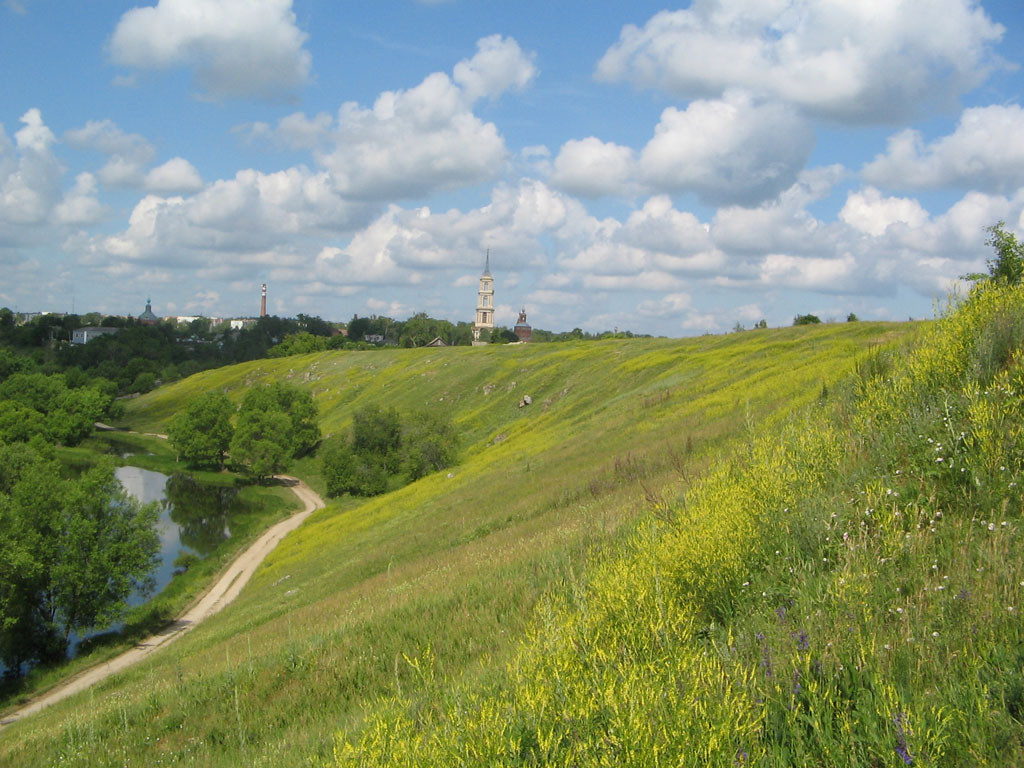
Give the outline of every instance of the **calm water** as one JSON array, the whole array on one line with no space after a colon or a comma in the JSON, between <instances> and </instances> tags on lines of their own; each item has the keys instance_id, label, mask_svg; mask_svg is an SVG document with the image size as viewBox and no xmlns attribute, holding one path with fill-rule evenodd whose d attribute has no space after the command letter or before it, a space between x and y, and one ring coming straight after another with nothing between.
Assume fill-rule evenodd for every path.
<instances>
[{"instance_id":1,"label":"calm water","mask_svg":"<svg viewBox=\"0 0 1024 768\"><path fill-rule=\"evenodd\" d=\"M189 553L203 558L230 536L229 519L237 493L234 489L202 484L185 475L168 476L162 473L131 466L122 466L115 469L115 475L128 494L144 504L158 502L160 514L156 527L161 541L158 566L153 574L156 584L153 594L159 593L173 577L176 561L182 554ZM131 606L144 602L147 597L136 594L128 601Z\"/></svg>"},{"instance_id":2,"label":"calm water","mask_svg":"<svg viewBox=\"0 0 1024 768\"><path fill-rule=\"evenodd\" d=\"M150 595L135 593L127 600L130 607L139 605L160 592L173 578L178 558L187 554L202 558L214 551L218 545L230 537L230 518L242 510L237 489L228 487L203 484L184 474L169 475L132 466L122 466L115 469L115 476L129 495L143 503L158 503L160 513L156 526L161 542L157 566L152 574L156 586ZM73 656L79 644L85 639L119 629L122 625L118 624L80 638L72 634L68 657Z\"/></svg>"}]
</instances>

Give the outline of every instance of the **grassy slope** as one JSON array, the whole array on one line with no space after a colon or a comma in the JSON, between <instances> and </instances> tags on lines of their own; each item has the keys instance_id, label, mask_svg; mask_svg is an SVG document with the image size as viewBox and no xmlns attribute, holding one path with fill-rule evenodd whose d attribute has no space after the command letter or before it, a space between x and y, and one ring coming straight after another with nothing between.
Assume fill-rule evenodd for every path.
<instances>
[{"instance_id":1,"label":"grassy slope","mask_svg":"<svg viewBox=\"0 0 1024 768\"><path fill-rule=\"evenodd\" d=\"M758 436L732 466L720 466L692 486L684 503L674 504L640 530L619 553L591 569L583 586L557 596L537 616L506 671L481 684L434 687L435 705L426 710L400 695L378 701L360 731L340 730L333 765L606 766L1024 766L1024 542L1021 531L1024 491L1024 289L982 285L963 306L935 325L912 355L874 358L828 407ZM427 679L435 662L425 653L419 661Z\"/></svg>"},{"instance_id":2,"label":"grassy slope","mask_svg":"<svg viewBox=\"0 0 1024 768\"><path fill-rule=\"evenodd\" d=\"M0 765L103 765L173 763L294 765L304 755L330 755L335 728L359 730L365 710L380 696L396 694L427 707L439 680L484 681L503 667L544 592L570 589L594 554L623 540L648 505L679 493L684 478L698 472L750 426L780 424L792 410L811 403L871 346L904 337L917 326L861 323L682 340L633 340L596 343L325 354L251 363L204 373L132 402L128 421L134 429L160 431L188 397L218 387L239 400L245 386L266 377L284 378L311 389L320 407L325 434L344 429L354 408L372 401L404 409L441 408L450 412L464 439L461 465L373 501L332 503L273 552L236 604L147 662L79 697L0 733ZM429 648L430 675L418 673L416 660ZM531 395L532 406L518 408L522 395Z\"/></svg>"}]
</instances>

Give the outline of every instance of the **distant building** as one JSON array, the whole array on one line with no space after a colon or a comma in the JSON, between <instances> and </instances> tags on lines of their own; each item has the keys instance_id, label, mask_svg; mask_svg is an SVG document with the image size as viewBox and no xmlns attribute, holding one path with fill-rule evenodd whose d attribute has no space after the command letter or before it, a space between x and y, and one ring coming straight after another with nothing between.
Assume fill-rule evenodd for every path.
<instances>
[{"instance_id":1,"label":"distant building","mask_svg":"<svg viewBox=\"0 0 1024 768\"><path fill-rule=\"evenodd\" d=\"M440 337L436 337L432 340L423 346L427 347L446 347L449 345Z\"/></svg>"},{"instance_id":2,"label":"distant building","mask_svg":"<svg viewBox=\"0 0 1024 768\"><path fill-rule=\"evenodd\" d=\"M146 325L153 325L159 322L159 318L153 313L151 306L151 300L147 298L146 306L144 312L137 317L141 324Z\"/></svg>"},{"instance_id":3,"label":"distant building","mask_svg":"<svg viewBox=\"0 0 1024 768\"><path fill-rule=\"evenodd\" d=\"M256 320L251 318L241 318L237 319L232 319L229 321L230 325L230 330L242 330L253 326L256 322Z\"/></svg>"},{"instance_id":4,"label":"distant building","mask_svg":"<svg viewBox=\"0 0 1024 768\"><path fill-rule=\"evenodd\" d=\"M377 344L380 344L384 342L385 338L382 334L365 334L363 338L365 342Z\"/></svg>"},{"instance_id":5,"label":"distant building","mask_svg":"<svg viewBox=\"0 0 1024 768\"><path fill-rule=\"evenodd\" d=\"M525 307L523 308L519 314L517 322L512 331L521 342L530 342L532 337L532 327L527 323Z\"/></svg>"},{"instance_id":6,"label":"distant building","mask_svg":"<svg viewBox=\"0 0 1024 768\"><path fill-rule=\"evenodd\" d=\"M72 344L85 344L95 338L105 335L118 333L121 329L112 327L104 327L90 326L80 328L73 331L71 341Z\"/></svg>"},{"instance_id":7,"label":"distant building","mask_svg":"<svg viewBox=\"0 0 1024 768\"><path fill-rule=\"evenodd\" d=\"M485 267L479 281L478 298L475 320L473 327L473 345L481 345L487 343L480 340L481 334L483 330L493 331L494 325L494 282L489 269L489 248L485 258Z\"/></svg>"}]
</instances>

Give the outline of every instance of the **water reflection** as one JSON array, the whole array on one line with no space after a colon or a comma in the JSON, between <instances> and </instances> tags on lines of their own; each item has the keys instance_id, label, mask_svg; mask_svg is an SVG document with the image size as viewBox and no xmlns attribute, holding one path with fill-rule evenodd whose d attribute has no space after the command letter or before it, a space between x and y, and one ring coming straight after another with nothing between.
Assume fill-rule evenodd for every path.
<instances>
[{"instance_id":1,"label":"water reflection","mask_svg":"<svg viewBox=\"0 0 1024 768\"><path fill-rule=\"evenodd\" d=\"M170 519L178 525L181 544L189 548L201 557L207 556L230 537L229 522L232 514L239 511L238 489L204 484L187 475L177 473L168 479L164 490L165 504L169 509Z\"/></svg>"},{"instance_id":2,"label":"water reflection","mask_svg":"<svg viewBox=\"0 0 1024 768\"><path fill-rule=\"evenodd\" d=\"M133 466L122 466L115 469L115 475L127 492L143 503L159 502L160 514L157 524L161 545L157 569L152 575L155 582L155 594L168 584L175 572L175 561L183 554L190 553L201 558L209 555L230 536L229 522L232 515L242 511L237 489L200 483L188 475L178 474L171 476ZM147 597L137 593L128 600L130 606L141 604Z\"/></svg>"}]
</instances>

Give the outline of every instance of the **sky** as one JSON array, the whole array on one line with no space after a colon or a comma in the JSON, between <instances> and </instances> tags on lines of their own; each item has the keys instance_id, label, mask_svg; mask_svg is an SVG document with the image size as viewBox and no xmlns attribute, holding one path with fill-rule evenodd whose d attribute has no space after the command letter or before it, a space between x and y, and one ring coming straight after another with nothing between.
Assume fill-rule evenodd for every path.
<instances>
[{"instance_id":1,"label":"sky","mask_svg":"<svg viewBox=\"0 0 1024 768\"><path fill-rule=\"evenodd\" d=\"M418 311L453 321L473 321L479 275L489 249L498 324L512 325L521 306L534 327L689 336L755 324L789 325L796 314L887 320L932 317L963 274L986 270L986 228L998 222L1024 236L1024 3L1017 0L711 0L666 6L663 2L418 0L161 0L156 2L0 0L0 305L18 310L139 314L150 297L157 315L254 316L265 281L271 314L343 320L375 314L403 319Z\"/></svg>"}]
</instances>

